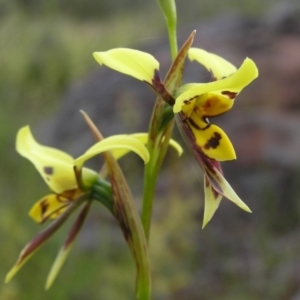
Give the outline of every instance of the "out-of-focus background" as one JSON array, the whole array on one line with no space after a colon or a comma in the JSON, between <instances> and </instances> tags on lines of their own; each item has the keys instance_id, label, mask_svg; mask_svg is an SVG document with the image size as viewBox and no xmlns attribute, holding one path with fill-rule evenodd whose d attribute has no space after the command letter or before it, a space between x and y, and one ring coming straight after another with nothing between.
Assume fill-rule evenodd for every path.
<instances>
[{"instance_id":1,"label":"out-of-focus background","mask_svg":"<svg viewBox=\"0 0 300 300\"><path fill-rule=\"evenodd\" d=\"M238 194L253 209L253 214L247 214L225 199L209 225L202 231L203 199L202 176L201 171L187 151L179 160L173 150L169 151L158 184L150 248L153 278L153 299L216 299L233 300L270 299L275 300L300 299L300 78L300 1L223 0L178 1L178 35L181 44L194 29L198 29L194 45L221 55L239 66L246 55L255 60L260 70L260 77L238 97L234 109L227 114L211 121L222 126L232 140L239 160L223 164L226 177ZM77 155L94 143L78 109L87 111L105 135L146 131L155 97L150 88L142 83L97 65L91 53L117 47L133 47L150 52L161 62L161 73L165 73L170 63L168 43L164 21L155 1L128 0L74 1L0 0L0 6L0 158L1 162L0 175L0 281L13 264L23 246L44 227L36 224L28 218L27 213L33 203L48 192L47 187L29 162L17 155L14 148L16 131L23 125L30 124L39 141ZM0 284L0 300L59 299L133 299L135 273L132 259L118 227L103 207L96 203L68 260L50 291L44 293L44 283L52 262L71 224L69 223L33 256L8 285ZM121 162L139 207L141 202L142 164L133 154ZM202 67L188 62L185 74L185 82L204 82L210 78ZM97 169L101 161L95 160L92 165ZM174 136L183 144L176 130Z\"/></svg>"}]
</instances>

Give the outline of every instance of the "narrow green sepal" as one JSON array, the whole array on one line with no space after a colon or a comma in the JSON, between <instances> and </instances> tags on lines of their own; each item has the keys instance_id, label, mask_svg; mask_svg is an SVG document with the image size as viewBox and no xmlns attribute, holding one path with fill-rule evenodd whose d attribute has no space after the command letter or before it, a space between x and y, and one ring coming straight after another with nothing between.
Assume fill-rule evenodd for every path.
<instances>
[{"instance_id":1,"label":"narrow green sepal","mask_svg":"<svg viewBox=\"0 0 300 300\"><path fill-rule=\"evenodd\" d=\"M6 276L5 281L6 283L10 281L19 270L36 251L56 232L66 221L69 217L83 202L87 200L87 195L85 194L77 198L67 209L66 209L64 213L41 232L27 244L21 252L15 264L11 269Z\"/></svg>"},{"instance_id":2,"label":"narrow green sepal","mask_svg":"<svg viewBox=\"0 0 300 300\"><path fill-rule=\"evenodd\" d=\"M80 231L85 221L90 208L92 202L91 201L87 201L84 206L80 212L67 237L54 262L52 266L46 281L45 289L48 290L52 285L57 276L65 262Z\"/></svg>"}]
</instances>

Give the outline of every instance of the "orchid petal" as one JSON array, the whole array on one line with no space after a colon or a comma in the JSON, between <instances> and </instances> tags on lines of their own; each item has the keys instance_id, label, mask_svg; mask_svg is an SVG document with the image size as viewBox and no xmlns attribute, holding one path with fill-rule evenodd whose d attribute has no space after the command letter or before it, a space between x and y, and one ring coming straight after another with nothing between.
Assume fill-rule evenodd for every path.
<instances>
[{"instance_id":1,"label":"orchid petal","mask_svg":"<svg viewBox=\"0 0 300 300\"><path fill-rule=\"evenodd\" d=\"M47 290L51 287L58 274L66 260L72 248L73 244L72 242L71 244L69 244L67 248L62 247L59 252L52 266L47 278L45 288Z\"/></svg>"},{"instance_id":2,"label":"orchid petal","mask_svg":"<svg viewBox=\"0 0 300 300\"><path fill-rule=\"evenodd\" d=\"M60 193L66 190L76 189L77 185L73 169L73 163L74 159L66 153L51 147L43 146L36 142L30 130L29 126L25 126L18 131L17 138L16 147L19 154L25 157L32 162L51 190L57 193Z\"/></svg>"},{"instance_id":3,"label":"orchid petal","mask_svg":"<svg viewBox=\"0 0 300 300\"><path fill-rule=\"evenodd\" d=\"M191 61L195 60L205 67L209 72L211 72L216 80L219 80L223 78L227 77L235 72L236 72L237 68L232 64L223 58L213 53L208 52L202 49L196 48L190 48L188 55L188 56Z\"/></svg>"},{"instance_id":4,"label":"orchid petal","mask_svg":"<svg viewBox=\"0 0 300 300\"><path fill-rule=\"evenodd\" d=\"M197 98L195 105L197 108L198 114L205 117L212 117L220 115L226 112L231 109L234 103L234 99L230 98L226 95L216 92L212 92L214 93L207 93L202 95ZM185 104L182 108L182 109L184 113L184 107L186 106ZM231 94L231 97L235 97L234 94Z\"/></svg>"},{"instance_id":5,"label":"orchid petal","mask_svg":"<svg viewBox=\"0 0 300 300\"><path fill-rule=\"evenodd\" d=\"M213 168L213 169L209 174L208 178L209 178L213 187L216 191L218 193L225 197L247 212L251 212L250 208L241 200L221 173L216 169L218 168ZM212 180L216 182L219 186L216 190L214 183L213 185Z\"/></svg>"},{"instance_id":6,"label":"orchid petal","mask_svg":"<svg viewBox=\"0 0 300 300\"><path fill-rule=\"evenodd\" d=\"M142 81L145 81L151 85L154 78L155 72L159 70L159 62L151 55L147 53L140 51L132 49L122 48L118 48L103 52L94 52L93 56L100 65L103 64L112 69L130 76Z\"/></svg>"},{"instance_id":7,"label":"orchid petal","mask_svg":"<svg viewBox=\"0 0 300 300\"><path fill-rule=\"evenodd\" d=\"M212 218L215 212L218 208L222 199L223 196L216 192L213 188L207 176L205 176L204 179L204 188L205 198L204 215L202 228L204 228L207 224Z\"/></svg>"},{"instance_id":8,"label":"orchid petal","mask_svg":"<svg viewBox=\"0 0 300 300\"><path fill-rule=\"evenodd\" d=\"M180 144L173 139L170 139L169 141L169 145L174 148L177 152L178 156L181 156L183 152L183 149Z\"/></svg>"},{"instance_id":9,"label":"orchid petal","mask_svg":"<svg viewBox=\"0 0 300 300\"><path fill-rule=\"evenodd\" d=\"M193 87L183 93L176 98L175 104L173 108L174 113L177 113L181 111L183 106L186 102L191 100L206 93L211 93L215 92L220 93L224 95L228 95L228 98L232 99L232 96L238 93L258 76L258 71L256 66L254 62L250 59L246 58L241 66L235 73L228 77L224 79L204 84L193 85Z\"/></svg>"},{"instance_id":10,"label":"orchid petal","mask_svg":"<svg viewBox=\"0 0 300 300\"><path fill-rule=\"evenodd\" d=\"M17 261L13 267L10 270L7 274L5 278L5 283L7 283L11 281L11 280L15 275L27 261L35 252L37 249L25 257L23 259L22 254L26 249L26 246L22 251Z\"/></svg>"},{"instance_id":11,"label":"orchid petal","mask_svg":"<svg viewBox=\"0 0 300 300\"><path fill-rule=\"evenodd\" d=\"M148 138L148 133L137 133L133 134L130 134L130 136L135 138L145 145L147 144ZM114 158L118 160L129 152L131 151L127 149L116 149L111 151L112 155L113 153ZM181 156L183 152L183 150L180 144L174 140L170 138L169 145L172 147L177 151L179 157L180 156Z\"/></svg>"},{"instance_id":12,"label":"orchid petal","mask_svg":"<svg viewBox=\"0 0 300 300\"><path fill-rule=\"evenodd\" d=\"M222 129L215 125L206 123L202 120L199 117L196 113L193 113L190 118L186 121L193 133L196 145L198 146L201 152L208 157L215 160L219 161L223 161L236 159L236 155L233 147L227 135Z\"/></svg>"},{"instance_id":13,"label":"orchid petal","mask_svg":"<svg viewBox=\"0 0 300 300\"><path fill-rule=\"evenodd\" d=\"M185 92L195 87L197 87L202 83L187 83L182 85L177 89L175 94L176 98L178 97ZM201 84L206 84L204 83L203 83Z\"/></svg>"},{"instance_id":14,"label":"orchid petal","mask_svg":"<svg viewBox=\"0 0 300 300\"><path fill-rule=\"evenodd\" d=\"M115 149L127 149L134 152L141 157L146 164L149 160L149 153L146 147L141 142L134 138L128 135L116 135L104 139L94 145L90 148L81 156L75 160L75 166L79 169L81 168L84 162L94 156L103 152Z\"/></svg>"},{"instance_id":15,"label":"orchid petal","mask_svg":"<svg viewBox=\"0 0 300 300\"><path fill-rule=\"evenodd\" d=\"M193 112L196 104L196 98L193 99L184 103L186 104L182 106L182 111L187 118L189 118Z\"/></svg>"},{"instance_id":16,"label":"orchid petal","mask_svg":"<svg viewBox=\"0 0 300 300\"><path fill-rule=\"evenodd\" d=\"M53 219L57 218L70 203L70 199L67 198L61 195L55 194L51 194L44 197L34 204L30 211L29 210L29 215L32 219L38 223L42 223L48 219Z\"/></svg>"},{"instance_id":17,"label":"orchid petal","mask_svg":"<svg viewBox=\"0 0 300 300\"><path fill-rule=\"evenodd\" d=\"M143 143L143 144L147 144L148 140L149 133L137 133L135 134L131 134L131 136L137 139ZM179 157L180 156L181 156L183 152L183 149L180 144L173 139L170 139L169 141L169 145L175 149L177 152Z\"/></svg>"}]
</instances>

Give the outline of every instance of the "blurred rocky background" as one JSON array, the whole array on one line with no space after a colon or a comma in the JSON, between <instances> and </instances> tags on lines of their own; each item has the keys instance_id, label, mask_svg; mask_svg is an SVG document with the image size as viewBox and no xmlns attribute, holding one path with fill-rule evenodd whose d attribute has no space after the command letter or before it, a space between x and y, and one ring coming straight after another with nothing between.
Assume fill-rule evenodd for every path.
<instances>
[{"instance_id":1,"label":"blurred rocky background","mask_svg":"<svg viewBox=\"0 0 300 300\"><path fill-rule=\"evenodd\" d=\"M221 126L228 134L236 149L238 160L222 164L226 177L238 194L252 208L253 214L245 213L224 199L214 218L205 229L201 230L203 207L202 173L187 150L179 159L173 149L169 151L158 183L151 243L151 254L153 277L153 300L200 299L250 300L254 299L295 300L300 299L300 138L298 131L300 125L300 1L233 1L178 1L178 34L181 45L193 29L197 31L194 45L218 54L239 66L247 55L257 63L260 73L260 77L240 94L233 109L228 113L210 121ZM30 124L39 141L78 156L94 142L79 112L84 109L97 124L104 135L147 131L155 96L147 85L100 66L93 59L91 53L117 47L132 47L152 53L161 62L161 73L165 74L170 64L170 58L164 21L154 1L145 3L139 0L105 1L1 1L0 3L0 91L1 103L0 116L2 123L0 131L1 154L0 185L0 236L2 243L0 254L0 274L2 278L14 262L20 250L42 227L33 223L27 216L27 212L35 200L47 193L47 188L29 162L18 156L14 150L15 133L21 125ZM25 266L9 285L0 285L0 298L5 300L28 299L133 299L134 267L125 243L114 221L103 208L96 204L66 264L52 289L45 294L43 287L47 273L70 225L48 242ZM120 161L139 206L141 201L143 165L133 154ZM210 75L199 65L187 61L184 82L206 82ZM96 158L91 164L97 169L102 160ZM184 146L176 129L173 136Z\"/></svg>"}]
</instances>

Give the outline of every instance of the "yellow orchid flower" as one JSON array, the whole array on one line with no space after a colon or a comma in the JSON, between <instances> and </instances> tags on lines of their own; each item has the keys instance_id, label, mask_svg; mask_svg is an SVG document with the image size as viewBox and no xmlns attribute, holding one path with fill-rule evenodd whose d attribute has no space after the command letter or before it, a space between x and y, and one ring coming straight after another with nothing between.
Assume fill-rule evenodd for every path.
<instances>
[{"instance_id":1,"label":"yellow orchid flower","mask_svg":"<svg viewBox=\"0 0 300 300\"><path fill-rule=\"evenodd\" d=\"M198 48L190 48L188 55L190 60L194 60L203 65L212 75L213 81L208 83L192 83L181 86L174 96L170 94L160 79L159 70L159 64L154 57L146 53L130 49L119 48L103 52L94 53L96 60L102 64L115 70L126 74L148 83L160 97L172 106L179 130L205 174L205 206L203 228L210 220L218 207L223 196L232 201L246 211L250 212L248 206L238 197L222 175L222 170L219 162L235 159L236 155L230 140L224 131L217 126L209 123L208 118L220 115L231 109L238 94L258 76L258 71L254 62L247 57L239 69L226 60L217 55Z\"/></svg>"},{"instance_id":2,"label":"yellow orchid flower","mask_svg":"<svg viewBox=\"0 0 300 300\"><path fill-rule=\"evenodd\" d=\"M175 100L173 111L175 113L183 112L198 145L207 157L221 161L235 159L235 152L231 143L226 134L219 127L209 124L207 120L208 117L214 117L224 113L232 108L234 100L241 90L258 76L258 72L255 64L251 59L247 58L238 71L231 63L215 54L207 52L201 49L191 48L189 51L189 59L197 61L202 64L213 74L215 81L209 83L189 84L182 86L178 91L178 96ZM158 72L159 64L154 57L147 53L131 49L122 48L118 48L104 52L95 52L94 55L97 61L113 69L126 74L150 84L158 94L165 97L166 90L160 80Z\"/></svg>"},{"instance_id":3,"label":"yellow orchid flower","mask_svg":"<svg viewBox=\"0 0 300 300\"><path fill-rule=\"evenodd\" d=\"M30 216L38 222L42 222L50 217L53 218L57 217L70 202L84 192L80 190L75 174L74 168L81 172L81 179L85 190L91 188L99 177L95 171L82 167L84 162L94 156L108 150L122 150L126 152L133 151L141 157L146 163L149 159L149 154L145 146L139 140L128 135L120 135L109 137L95 144L82 155L76 159L66 153L56 149L41 145L34 139L28 125L19 130L17 137L16 147L18 152L32 162L43 178L48 186L55 194L48 195L37 202L30 211Z\"/></svg>"},{"instance_id":4,"label":"yellow orchid flower","mask_svg":"<svg viewBox=\"0 0 300 300\"><path fill-rule=\"evenodd\" d=\"M226 112L232 108L235 99L240 91L254 79L256 78L258 74L256 66L252 60L246 59L240 68L230 76L219 80L204 84L197 84L189 85L189 88L177 97L173 110L176 114L182 111L187 122L194 135L196 144L200 147L202 152L208 157L220 161L236 159L234 150L232 145L226 134L218 127L209 123L207 118L217 116ZM221 70L216 74L222 74ZM187 89L183 85L182 90Z\"/></svg>"},{"instance_id":5,"label":"yellow orchid flower","mask_svg":"<svg viewBox=\"0 0 300 300\"><path fill-rule=\"evenodd\" d=\"M207 52L201 49L191 48L189 51L189 58L198 62L204 66L212 73L213 81L208 83L196 84L190 84L183 86L179 89L173 110L177 115L176 119L179 129L186 138L187 143L193 148L193 153L204 172L205 176L204 182L205 200L203 227L210 221L218 207L223 196L230 200L247 212L252 212L249 208L235 193L223 176L221 167L219 161L231 160L236 158L234 149L228 137L222 129L215 125L209 123L208 118L220 115L231 109L238 94L258 76L258 71L254 62L250 59L246 58L238 71L232 64L215 54Z\"/></svg>"},{"instance_id":6,"label":"yellow orchid flower","mask_svg":"<svg viewBox=\"0 0 300 300\"><path fill-rule=\"evenodd\" d=\"M55 219L53 223L24 247L17 261L5 278L8 283L24 264L34 253L67 219L74 210L85 201L85 204L78 216L71 230L52 267L46 282L47 290L52 284L69 253L76 237L88 213L92 199L98 200L104 204L114 213L112 205L111 187L109 183L100 178L98 174L93 170L82 167L85 161L96 155L109 150L115 159L119 159L130 151L136 152L147 164L149 157L149 153L145 146L148 139L148 133L138 133L130 135L121 134L106 138L92 146L82 155L76 159L64 152L57 149L41 145L34 138L28 125L19 130L17 135L16 148L19 154L30 160L34 165L48 186L54 193L45 196L34 204L29 213L30 217L40 224L49 219ZM183 150L179 144L172 139L169 144L181 155ZM80 174L79 182L76 173Z\"/></svg>"},{"instance_id":7,"label":"yellow orchid flower","mask_svg":"<svg viewBox=\"0 0 300 300\"><path fill-rule=\"evenodd\" d=\"M28 243L22 251L16 263L6 276L6 282L9 282L22 266L43 243L63 224L75 209L85 202L85 205L74 224L69 236L64 245L62 255L55 264L51 272L47 281L47 288L51 285L59 268L56 266L61 266L83 223L89 209L91 201L89 200L98 199L105 205L105 201L110 202L107 206L112 205L111 192L110 184L101 179L95 171L82 167L85 161L96 155L109 150L115 151L122 150L120 157L131 151L137 154L147 163L149 159L149 154L147 149L143 143L136 138L129 135L119 135L106 138L97 143L90 148L82 155L76 159L66 153L51 147L40 145L34 138L28 125L19 130L17 135L16 148L18 152L32 162L49 187L54 193L48 195L44 197L35 204L30 211L29 214L36 222L41 223L49 219L56 219L52 224Z\"/></svg>"}]
</instances>

